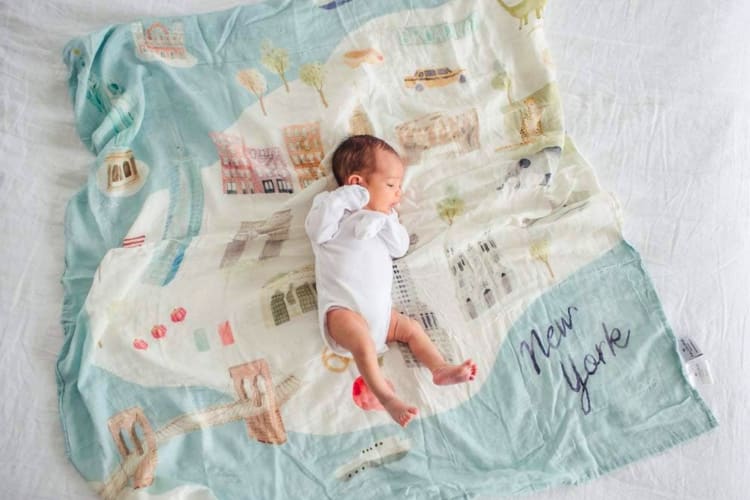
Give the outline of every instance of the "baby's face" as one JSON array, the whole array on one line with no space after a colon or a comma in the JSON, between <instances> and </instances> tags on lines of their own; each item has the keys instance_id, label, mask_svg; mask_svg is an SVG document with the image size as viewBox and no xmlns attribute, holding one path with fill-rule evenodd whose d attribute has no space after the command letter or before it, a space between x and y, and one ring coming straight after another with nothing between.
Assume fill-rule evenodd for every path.
<instances>
[{"instance_id":1,"label":"baby's face","mask_svg":"<svg viewBox=\"0 0 750 500\"><path fill-rule=\"evenodd\" d=\"M394 207L400 202L401 196L401 188L404 175L404 168L403 163L398 156L386 150L376 149L374 160L375 167L373 171L363 178L361 178L360 185L369 190L370 200L365 208L389 214Z\"/></svg>"}]
</instances>

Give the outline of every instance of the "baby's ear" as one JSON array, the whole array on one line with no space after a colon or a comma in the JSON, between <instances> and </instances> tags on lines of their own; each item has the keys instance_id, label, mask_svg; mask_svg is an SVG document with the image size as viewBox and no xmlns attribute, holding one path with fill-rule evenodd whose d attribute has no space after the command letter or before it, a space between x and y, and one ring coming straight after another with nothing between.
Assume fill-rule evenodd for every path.
<instances>
[{"instance_id":1,"label":"baby's ear","mask_svg":"<svg viewBox=\"0 0 750 500\"><path fill-rule=\"evenodd\" d=\"M347 178L346 183L348 185L354 184L361 185L363 180L363 179L360 175L356 174L352 174Z\"/></svg>"}]
</instances>

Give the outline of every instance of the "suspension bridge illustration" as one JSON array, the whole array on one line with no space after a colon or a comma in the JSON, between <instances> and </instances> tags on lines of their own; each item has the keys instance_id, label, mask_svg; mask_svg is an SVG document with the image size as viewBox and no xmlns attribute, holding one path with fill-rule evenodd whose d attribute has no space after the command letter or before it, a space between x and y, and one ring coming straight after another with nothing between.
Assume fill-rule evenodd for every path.
<instances>
[{"instance_id":1,"label":"suspension bridge illustration","mask_svg":"<svg viewBox=\"0 0 750 500\"><path fill-rule=\"evenodd\" d=\"M134 489L149 487L153 482L158 459L158 448L173 438L188 433L245 419L249 438L265 444L282 444L286 442L286 432L279 408L298 391L301 383L295 375L289 375L274 387L267 362L263 358L252 361L229 368L229 375L233 381L238 400L232 403L211 406L199 411L178 416L157 430L153 429L142 408L134 407L122 411L112 416L108 421L108 428L121 456L120 464L99 489L98 494L105 499L114 499L131 482Z\"/></svg>"}]
</instances>

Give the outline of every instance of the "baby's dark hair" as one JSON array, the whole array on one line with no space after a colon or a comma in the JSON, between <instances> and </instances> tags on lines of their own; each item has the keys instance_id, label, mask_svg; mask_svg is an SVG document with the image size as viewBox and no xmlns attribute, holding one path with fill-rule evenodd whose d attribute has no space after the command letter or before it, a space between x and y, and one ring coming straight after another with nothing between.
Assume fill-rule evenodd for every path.
<instances>
[{"instance_id":1,"label":"baby's dark hair","mask_svg":"<svg viewBox=\"0 0 750 500\"><path fill-rule=\"evenodd\" d=\"M366 174L370 172L374 169L374 153L376 149L386 150L398 156L398 153L386 142L376 137L369 135L353 135L344 140L336 149L333 154L331 163L334 175L339 186L343 185L348 177L355 172Z\"/></svg>"}]
</instances>

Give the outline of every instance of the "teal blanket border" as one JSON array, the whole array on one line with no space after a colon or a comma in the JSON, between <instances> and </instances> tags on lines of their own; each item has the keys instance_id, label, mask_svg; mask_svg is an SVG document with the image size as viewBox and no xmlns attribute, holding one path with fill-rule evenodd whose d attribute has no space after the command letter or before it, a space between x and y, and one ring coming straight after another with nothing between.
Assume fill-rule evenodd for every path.
<instances>
[{"instance_id":1,"label":"teal blanket border","mask_svg":"<svg viewBox=\"0 0 750 500\"><path fill-rule=\"evenodd\" d=\"M351 448L366 447L371 439L395 434L395 424L327 437L289 432L287 444L270 447L245 438L242 422L191 432L160 447L157 477L149 493L164 493L181 484L175 477L190 478L190 483L207 485L218 498L287 498L304 493L319 498L467 498L477 494L519 494L557 485L580 483L693 438L717 426L716 419L686 378L675 345L675 338L637 252L625 241L543 294L517 319L500 349L488 380L470 400L451 410L418 420L401 432L412 441L412 450L398 461L370 470L356 481L340 482L331 472L351 454ZM104 430L108 416L124 408L140 406L156 428L178 415L214 404L230 402L231 398L206 387L146 388L125 381L101 369L78 364L89 347L87 318L81 313L74 336L76 349L58 367L61 413L68 454L82 475L90 481L103 481L121 461L114 444ZM565 305L581 296L591 297L591 288L605 285L614 293L598 295L597 309L608 311L611 326L651 325L651 330L631 337L632 346L623 347L617 358L604 346L606 361L590 379L591 413L582 414L579 394L568 388L544 356L536 357L542 375L537 375L525 350L517 347L541 321L566 313ZM558 352L579 360L600 338L593 328L595 314L585 318L586 307L580 305L567 336L550 358ZM257 464L275 464L288 472L281 490ZM617 400L615 388L626 391L631 400ZM633 380L646 380L645 386L626 388ZM211 471L222 471L221 482L211 475ZM647 345L636 352L636 341ZM552 384L553 401L545 384ZM317 456L303 460L314 449Z\"/></svg>"}]
</instances>

